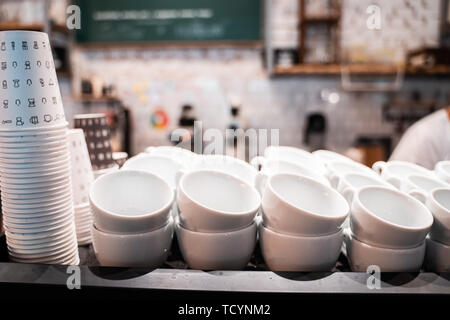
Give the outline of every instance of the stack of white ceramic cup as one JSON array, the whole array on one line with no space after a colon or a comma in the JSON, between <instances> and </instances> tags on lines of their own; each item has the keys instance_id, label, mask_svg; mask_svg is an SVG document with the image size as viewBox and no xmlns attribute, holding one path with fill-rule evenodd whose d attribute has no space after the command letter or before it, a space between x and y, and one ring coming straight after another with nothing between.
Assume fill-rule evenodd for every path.
<instances>
[{"instance_id":1,"label":"stack of white ceramic cup","mask_svg":"<svg viewBox=\"0 0 450 320\"><path fill-rule=\"evenodd\" d=\"M77 241L75 233L70 170L70 160L67 144L67 127L48 37L46 33L27 31L2 31L0 35L0 55L1 67L0 72L2 101L0 131L0 184L4 226L9 253L11 260L19 262L32 263L79 264Z\"/></svg>"},{"instance_id":2,"label":"stack of white ceramic cup","mask_svg":"<svg viewBox=\"0 0 450 320\"><path fill-rule=\"evenodd\" d=\"M163 264L170 251L173 234L173 221L170 213L174 197L173 189L161 178L148 172L135 170L122 170L103 175L94 181L91 188L90 197L94 221L92 229L93 248L99 263L105 266L133 267L145 267L156 268Z\"/></svg>"},{"instance_id":3,"label":"stack of white ceramic cup","mask_svg":"<svg viewBox=\"0 0 450 320\"><path fill-rule=\"evenodd\" d=\"M256 228L255 217L260 206L260 196L254 187L234 175L216 170L192 170L183 174L179 182L177 192L177 201L179 212L176 225L177 240L184 259L191 269L212 270L236 270L243 269L249 262L256 243Z\"/></svg>"},{"instance_id":4,"label":"stack of white ceramic cup","mask_svg":"<svg viewBox=\"0 0 450 320\"><path fill-rule=\"evenodd\" d=\"M434 220L430 233L427 239L426 265L428 270L436 272L450 272L450 187L445 188L440 188L432 190L426 198L426 205L432 214L433 214Z\"/></svg>"},{"instance_id":5,"label":"stack of white ceramic cup","mask_svg":"<svg viewBox=\"0 0 450 320\"><path fill-rule=\"evenodd\" d=\"M71 168L72 186L74 206L75 223L78 245L86 245L92 243L91 236L92 215L89 200L89 191L94 178L90 160L83 131L82 129L71 129L68 133L68 143L71 159Z\"/></svg>"},{"instance_id":6,"label":"stack of white ceramic cup","mask_svg":"<svg viewBox=\"0 0 450 320\"><path fill-rule=\"evenodd\" d=\"M304 272L317 271L330 271L335 265L340 253L343 239L343 233L341 226L348 214L349 207L345 199L336 191L329 186L312 178L303 175L288 173L278 173L270 175L262 189L262 222L259 229L259 235L262 253L267 266L274 271L300 271Z\"/></svg>"},{"instance_id":7,"label":"stack of white ceramic cup","mask_svg":"<svg viewBox=\"0 0 450 320\"><path fill-rule=\"evenodd\" d=\"M353 271L366 272L368 267L372 265L376 266L383 272L415 272L419 271L423 263L426 245L425 239L433 223L433 217L424 204L412 197L390 187L378 186L369 186L358 190L353 197L350 220L350 229L346 229L345 244L348 261Z\"/></svg>"}]
</instances>

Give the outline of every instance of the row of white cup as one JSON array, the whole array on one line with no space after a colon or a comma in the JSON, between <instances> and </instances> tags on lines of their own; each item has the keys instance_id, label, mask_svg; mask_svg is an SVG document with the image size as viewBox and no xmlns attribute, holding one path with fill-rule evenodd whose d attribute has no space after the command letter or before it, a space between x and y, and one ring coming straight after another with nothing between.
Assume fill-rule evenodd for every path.
<instances>
[{"instance_id":1,"label":"row of white cup","mask_svg":"<svg viewBox=\"0 0 450 320\"><path fill-rule=\"evenodd\" d=\"M256 193L252 191L254 180L262 193L264 214L260 229L260 238L265 259L269 267L274 270L304 271L329 270L335 263L339 253L344 232L338 228L347 215L348 207L342 197L328 186L324 176L328 177L333 184L351 200L359 190L353 189L353 184L345 185L351 174L364 178L368 177L385 187L370 187L366 192L373 195L387 191L389 195L397 193L394 189L385 183L370 169L339 155L326 151L318 151L314 155L298 149L286 147L271 147L266 150L264 159L253 160L254 165L263 169L259 172L252 166L235 158L219 156L198 156L186 150L170 147L150 147L147 155L139 155L131 159L124 165L123 170L143 170L160 177L167 182L173 194L178 186L177 201L181 212L174 204L175 228L183 257L193 269L234 269L244 267L251 255L256 239L255 235L254 208L258 201ZM121 245L122 250L128 254L126 260L117 246L108 245L109 249L99 246L94 239L94 247L101 263L106 252L115 259L104 263L118 265L130 265L134 263L132 257L138 257L140 253L148 256L159 250L156 245L151 251L143 241L141 245L135 245L133 250ZM121 192L110 195L117 199L128 190L133 193L135 187L125 187ZM149 234L154 231L142 230L133 230L134 234ZM125 175L143 176L142 172L132 171ZM130 224L125 220L135 220L136 217L128 217L123 220L124 225ZM113 184L104 184L105 190L112 190ZM117 201L114 210L119 210L123 204ZM126 235L122 234L119 241L126 243ZM116 183L128 185L121 177ZM121 211L122 216L136 213ZM166 253L165 245L159 263ZM272 210L281 203L281 209ZM224 172L219 174L210 170ZM138 247L145 247L147 251L143 250ZM135 261L143 261L141 257Z\"/></svg>"}]
</instances>

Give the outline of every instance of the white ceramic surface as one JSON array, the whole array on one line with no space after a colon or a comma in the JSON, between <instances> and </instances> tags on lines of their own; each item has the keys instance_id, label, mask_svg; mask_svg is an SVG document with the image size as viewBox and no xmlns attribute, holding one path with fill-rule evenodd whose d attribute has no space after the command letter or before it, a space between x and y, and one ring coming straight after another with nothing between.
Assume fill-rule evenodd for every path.
<instances>
[{"instance_id":1,"label":"white ceramic surface","mask_svg":"<svg viewBox=\"0 0 450 320\"><path fill-rule=\"evenodd\" d=\"M326 175L332 186L335 188L339 185L340 181L344 175L351 173L358 173L363 174L377 178L377 175L368 167L360 163L353 161L352 162L348 161L331 161L327 163L327 173Z\"/></svg>"},{"instance_id":2,"label":"white ceramic surface","mask_svg":"<svg viewBox=\"0 0 450 320\"><path fill-rule=\"evenodd\" d=\"M356 238L363 242L377 247L392 248L411 248L419 246L423 242L433 223L433 217L426 207L419 201L412 197L388 187L369 186L358 190L354 197L351 208L350 224L352 231Z\"/></svg>"},{"instance_id":3,"label":"white ceramic surface","mask_svg":"<svg viewBox=\"0 0 450 320\"><path fill-rule=\"evenodd\" d=\"M177 192L177 202L179 210L180 223L189 230L201 232L221 232L237 230L247 226L251 224L261 204L261 199L259 194L255 188L234 176L222 172L210 170L200 170L189 172L183 175L180 181Z\"/></svg>"},{"instance_id":4,"label":"white ceramic surface","mask_svg":"<svg viewBox=\"0 0 450 320\"><path fill-rule=\"evenodd\" d=\"M301 164L306 167L317 172L319 174L323 175L326 173L326 169L322 162L317 159L313 154L304 150L298 148L285 146L270 146L265 149L264 153L264 157L268 159L279 160L283 160Z\"/></svg>"},{"instance_id":5,"label":"white ceramic surface","mask_svg":"<svg viewBox=\"0 0 450 320\"><path fill-rule=\"evenodd\" d=\"M398 189L401 187L402 180L411 175L416 174L429 176L433 176L432 171L418 165L409 162L401 161L391 161L387 162L379 161L374 163L372 167L374 171L380 175L383 179L390 183Z\"/></svg>"},{"instance_id":6,"label":"white ceramic surface","mask_svg":"<svg viewBox=\"0 0 450 320\"><path fill-rule=\"evenodd\" d=\"M449 185L442 181L436 178L430 176L413 174L408 176L401 181L400 190L414 197L423 203L425 203L427 197L433 189L440 188L450 187Z\"/></svg>"},{"instance_id":7,"label":"white ceramic surface","mask_svg":"<svg viewBox=\"0 0 450 320\"><path fill-rule=\"evenodd\" d=\"M169 253L173 236L173 221L169 220L167 224L160 228L146 233L126 234L116 234L106 233L99 230L94 226L92 228L92 236L94 252L99 262L102 266L131 267L141 267L156 268L162 265L166 259Z\"/></svg>"},{"instance_id":8,"label":"white ceramic surface","mask_svg":"<svg viewBox=\"0 0 450 320\"><path fill-rule=\"evenodd\" d=\"M331 151L327 150L317 150L311 153L323 162L323 163L327 163L331 161L349 161L353 162L353 160L348 157L336 152Z\"/></svg>"},{"instance_id":9,"label":"white ceramic surface","mask_svg":"<svg viewBox=\"0 0 450 320\"><path fill-rule=\"evenodd\" d=\"M429 210L433 214L434 220L430 233L430 238L434 240L445 244L450 246L450 188L441 188L431 191L426 200L426 205Z\"/></svg>"},{"instance_id":10,"label":"white ceramic surface","mask_svg":"<svg viewBox=\"0 0 450 320\"><path fill-rule=\"evenodd\" d=\"M450 272L450 245L446 245L442 243L433 240L427 237L426 242L426 255L425 262L427 271L438 272Z\"/></svg>"},{"instance_id":11,"label":"white ceramic surface","mask_svg":"<svg viewBox=\"0 0 450 320\"><path fill-rule=\"evenodd\" d=\"M238 270L242 269L246 266L250 259L254 249L256 241L256 225L253 221L253 223L241 229L229 232L217 232L209 233L195 232L182 227L180 224L176 224L176 231L179 247L184 259L191 269L206 270Z\"/></svg>"},{"instance_id":12,"label":"white ceramic surface","mask_svg":"<svg viewBox=\"0 0 450 320\"><path fill-rule=\"evenodd\" d=\"M102 176L93 182L90 192L90 201L92 208L95 224L98 230L111 233L135 233L151 231L162 227L167 223L174 198L174 194L172 188L161 178L153 174L144 171L132 170L127 170L110 173Z\"/></svg>"},{"instance_id":13,"label":"white ceramic surface","mask_svg":"<svg viewBox=\"0 0 450 320\"><path fill-rule=\"evenodd\" d=\"M189 150L178 147L172 146L151 146L147 148L146 147L145 152L154 155L158 155L167 156L180 163L187 168L196 163L198 159L197 160L198 155L195 153Z\"/></svg>"},{"instance_id":14,"label":"white ceramic surface","mask_svg":"<svg viewBox=\"0 0 450 320\"><path fill-rule=\"evenodd\" d=\"M342 229L328 235L315 237L295 236L278 233L268 228L261 223L259 227L259 237L261 250L265 261L270 270L275 271L286 271L313 272L330 271L334 266L339 256L343 238L343 234Z\"/></svg>"},{"instance_id":15,"label":"white ceramic surface","mask_svg":"<svg viewBox=\"0 0 450 320\"><path fill-rule=\"evenodd\" d=\"M263 221L266 226L277 232L294 235L311 236L315 236L324 235L336 232L343 223L349 212L349 207L346 201L339 193L328 186L307 177L293 174L282 173L280 174L272 175L268 180L267 186L264 190L262 200Z\"/></svg>"},{"instance_id":16,"label":"white ceramic surface","mask_svg":"<svg viewBox=\"0 0 450 320\"><path fill-rule=\"evenodd\" d=\"M143 154L131 158L125 162L121 170L141 170L149 172L159 176L167 182L171 188L176 189L176 178L177 172L184 169L184 166L179 162L167 156L147 154Z\"/></svg>"},{"instance_id":17,"label":"white ceramic surface","mask_svg":"<svg viewBox=\"0 0 450 320\"><path fill-rule=\"evenodd\" d=\"M255 186L262 195L264 187L267 183L267 179L272 175L279 173L288 173L297 174L309 177L322 183L326 185L330 186L329 181L323 176L317 173L317 172L297 163L281 160L272 160L261 157L255 157L251 162L254 167L261 170L259 171L255 178Z\"/></svg>"},{"instance_id":18,"label":"white ceramic surface","mask_svg":"<svg viewBox=\"0 0 450 320\"><path fill-rule=\"evenodd\" d=\"M424 241L415 247L403 249L394 249L377 247L361 242L354 237L349 230L346 230L344 240L346 252L352 271L359 272L367 272L369 266L378 266L381 272L418 272L420 269L424 260L426 245Z\"/></svg>"},{"instance_id":19,"label":"white ceramic surface","mask_svg":"<svg viewBox=\"0 0 450 320\"><path fill-rule=\"evenodd\" d=\"M441 161L436 164L434 170L435 175L440 179L445 182L450 184L450 160L445 160L447 161Z\"/></svg>"},{"instance_id":20,"label":"white ceramic surface","mask_svg":"<svg viewBox=\"0 0 450 320\"><path fill-rule=\"evenodd\" d=\"M343 175L338 184L336 190L345 197L349 204L352 202L355 192L360 189L367 186L380 186L391 187L391 185L377 177L360 173L348 173Z\"/></svg>"}]
</instances>

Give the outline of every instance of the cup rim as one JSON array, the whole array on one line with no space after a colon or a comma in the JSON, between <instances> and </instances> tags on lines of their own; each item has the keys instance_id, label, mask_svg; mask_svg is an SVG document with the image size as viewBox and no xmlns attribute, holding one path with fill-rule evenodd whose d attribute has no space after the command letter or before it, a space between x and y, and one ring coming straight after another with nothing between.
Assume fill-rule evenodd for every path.
<instances>
[{"instance_id":1,"label":"cup rim","mask_svg":"<svg viewBox=\"0 0 450 320\"><path fill-rule=\"evenodd\" d=\"M90 203L98 210L107 215L113 218L119 219L132 220L140 220L148 218L162 213L170 209L174 200L174 192L167 182L158 176L149 172L141 170L133 170L121 170L107 173L95 179L91 186L89 194ZM129 216L116 213L99 206L94 196L92 196L95 185L108 178L113 175L120 175L131 174L135 175L139 174L141 176L143 175L158 180L166 186L169 191L171 195L168 202L164 206L157 210L142 215L134 216Z\"/></svg>"},{"instance_id":2,"label":"cup rim","mask_svg":"<svg viewBox=\"0 0 450 320\"><path fill-rule=\"evenodd\" d=\"M387 182L376 176L358 172L349 172L342 175L342 180L345 181L346 184L353 189L355 189L355 187L349 183L348 177L350 176L354 176L363 177L379 182L379 186L381 186L390 187L390 186Z\"/></svg>"},{"instance_id":3,"label":"cup rim","mask_svg":"<svg viewBox=\"0 0 450 320\"><path fill-rule=\"evenodd\" d=\"M178 189L192 202L197 206L201 207L206 209L212 213L217 214L229 216L233 216L237 217L246 216L258 210L261 204L261 197L258 191L252 186L247 182L240 178L234 175L221 171L215 170L206 169L202 170L195 170L189 171L182 176L178 184ZM246 188L256 196L257 201L257 205L253 208L244 211L238 212L228 211L215 209L200 203L196 200L192 198L186 190L184 185L184 181L192 175L201 174L205 173L224 176L230 179L233 179L238 182L245 185L245 189Z\"/></svg>"},{"instance_id":4,"label":"cup rim","mask_svg":"<svg viewBox=\"0 0 450 320\"><path fill-rule=\"evenodd\" d=\"M371 250L374 250L387 252L391 254L400 252L402 253L413 252L417 250L420 250L424 245L426 241L426 239L425 239L419 244L417 246L405 248L391 248L375 246L370 244L368 244L356 238L356 237L348 227L344 232L344 235L349 238L350 241L355 241L359 245L367 248Z\"/></svg>"},{"instance_id":5,"label":"cup rim","mask_svg":"<svg viewBox=\"0 0 450 320\"><path fill-rule=\"evenodd\" d=\"M338 236L344 232L344 229L341 227L337 229L337 231L330 233L322 235L314 236L310 236L298 235L288 234L282 233L275 231L261 222L260 224L260 228L262 228L266 231L279 237L286 238L301 240L312 240L327 239L331 239L337 236Z\"/></svg>"},{"instance_id":6,"label":"cup rim","mask_svg":"<svg viewBox=\"0 0 450 320\"><path fill-rule=\"evenodd\" d=\"M164 229L170 228L174 223L173 217L169 217L169 218L166 223L162 226L152 230L143 232L135 233L116 233L106 232L102 230L98 229L98 227L93 222L90 228L92 232L92 237L94 233L96 233L102 235L103 237L114 238L122 238L120 239L126 238L130 239L131 238L137 238L144 237L149 235L158 233L162 231L164 231Z\"/></svg>"},{"instance_id":7,"label":"cup rim","mask_svg":"<svg viewBox=\"0 0 450 320\"><path fill-rule=\"evenodd\" d=\"M437 162L434 169L436 170L434 171L439 171L439 173L443 173L446 177L450 177L450 172L444 169L443 166L450 166L450 160L445 160Z\"/></svg>"},{"instance_id":8,"label":"cup rim","mask_svg":"<svg viewBox=\"0 0 450 320\"><path fill-rule=\"evenodd\" d=\"M182 232L192 233L190 234L199 235L203 235L209 237L221 237L227 234L235 234L243 232L245 232L249 229L256 227L257 229L257 223L254 219L249 225L235 230L222 232L212 232L194 231L190 229L189 229L185 226L179 221L179 217L174 219L174 224L176 228L183 229L184 231Z\"/></svg>"},{"instance_id":9,"label":"cup rim","mask_svg":"<svg viewBox=\"0 0 450 320\"><path fill-rule=\"evenodd\" d=\"M433 223L433 215L429 211L427 207L421 202L415 198L395 189L389 187L379 186L366 186L356 191L353 201L354 201L367 213L376 220L380 222L396 228L398 229L419 231L420 230L424 230L430 228ZM371 189L378 189L385 190L389 192L394 193L406 199L413 200L411 201L420 207L424 214L428 216L429 220L431 220L426 226L418 227L411 226L407 226L392 222L382 218L375 214L370 210L361 202L360 198L360 194L366 192Z\"/></svg>"},{"instance_id":10,"label":"cup rim","mask_svg":"<svg viewBox=\"0 0 450 320\"><path fill-rule=\"evenodd\" d=\"M267 186L274 195L286 205L296 210L301 210L302 212L314 217L319 217L323 219L327 219L332 220L341 219L345 217L349 214L350 208L347 201L345 199L341 194L331 187L304 175L289 173L276 173L278 174L271 175L268 180ZM272 185L272 180L282 176L286 176L297 179L300 178L309 182L308 184L314 184L318 186L323 189L327 189L328 192L332 194L339 199L342 203L345 209L345 214L337 215L335 216L325 215L321 213L313 212L304 208L295 205L288 201L275 190Z\"/></svg>"},{"instance_id":11,"label":"cup rim","mask_svg":"<svg viewBox=\"0 0 450 320\"><path fill-rule=\"evenodd\" d=\"M19 130L7 129L0 129L0 136L1 138L3 132L10 132L11 134L5 136L15 136L14 133L18 133L15 135L20 135L20 133L37 132L40 134L44 131L48 130L49 131L56 131L59 129L67 128L69 124L66 120L64 123L59 124L52 126L31 127L27 128L23 128Z\"/></svg>"},{"instance_id":12,"label":"cup rim","mask_svg":"<svg viewBox=\"0 0 450 320\"><path fill-rule=\"evenodd\" d=\"M411 174L406 177L406 180L410 183L416 188L423 190L425 190L424 189L413 181L412 182L411 178L418 178L427 180L435 182L436 184L440 185L440 187L436 187L439 189L444 188L449 188L450 186L448 187L447 187L445 182L434 177L423 174ZM437 188L433 188L430 192L435 189Z\"/></svg>"},{"instance_id":13,"label":"cup rim","mask_svg":"<svg viewBox=\"0 0 450 320\"><path fill-rule=\"evenodd\" d=\"M426 168L414 163L406 161L397 160L394 160L390 161L384 162L388 170L392 171L391 166L394 165L406 166L407 167L416 169L422 173L420 174L426 175L430 175L430 174L432 171ZM415 174L413 173L412 173L408 175Z\"/></svg>"},{"instance_id":14,"label":"cup rim","mask_svg":"<svg viewBox=\"0 0 450 320\"><path fill-rule=\"evenodd\" d=\"M435 194L439 192L449 192L450 194L450 187L444 187L440 188L437 188L433 189L430 193L431 197L430 197L434 204L441 210L447 213L448 214L450 214L450 208L447 208L442 205L438 200L437 202L436 196Z\"/></svg>"}]
</instances>

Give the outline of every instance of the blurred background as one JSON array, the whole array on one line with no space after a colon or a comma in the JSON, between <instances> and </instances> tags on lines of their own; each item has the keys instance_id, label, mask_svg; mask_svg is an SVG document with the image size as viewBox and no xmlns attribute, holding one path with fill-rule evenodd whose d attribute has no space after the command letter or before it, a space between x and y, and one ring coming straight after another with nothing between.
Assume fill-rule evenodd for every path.
<instances>
[{"instance_id":1,"label":"blurred background","mask_svg":"<svg viewBox=\"0 0 450 320\"><path fill-rule=\"evenodd\" d=\"M0 30L27 29L50 33L67 119L78 113L105 112L112 132L114 151L125 151L132 155L142 151L149 145L170 145L170 133L178 127L191 129L195 120L202 120L203 129L252 128L279 129L279 144L314 150L324 148L348 154L369 165L375 161L387 159L408 126L428 114L450 104L450 9L448 0L248 0L244 1L196 0L78 0L1 0L0 5Z\"/></svg>"}]
</instances>

